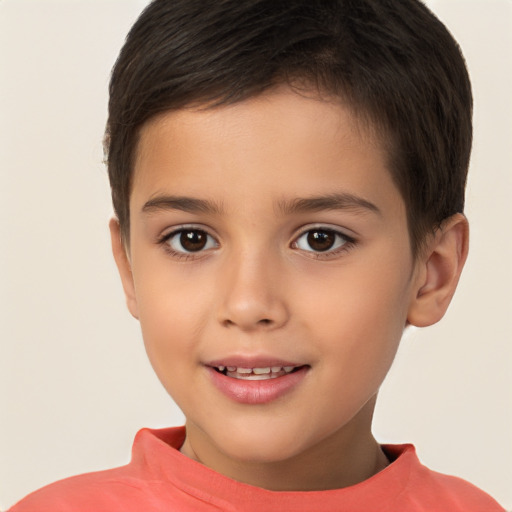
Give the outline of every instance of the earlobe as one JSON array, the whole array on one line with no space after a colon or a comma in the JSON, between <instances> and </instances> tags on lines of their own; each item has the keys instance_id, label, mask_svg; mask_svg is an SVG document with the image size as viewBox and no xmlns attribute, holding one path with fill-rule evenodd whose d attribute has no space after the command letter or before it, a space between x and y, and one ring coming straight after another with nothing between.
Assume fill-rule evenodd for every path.
<instances>
[{"instance_id":1,"label":"earlobe","mask_svg":"<svg viewBox=\"0 0 512 512\"><path fill-rule=\"evenodd\" d=\"M438 322L444 315L454 294L465 262L467 257L469 241L469 229L466 217L461 214L456 214L446 220L436 232L429 243L423 255L417 263L419 265L413 297L408 312L408 323L418 327L424 327Z\"/></svg>"},{"instance_id":2,"label":"earlobe","mask_svg":"<svg viewBox=\"0 0 512 512\"><path fill-rule=\"evenodd\" d=\"M112 218L109 223L111 237L112 251L121 279L128 309L133 316L138 319L138 311L132 272L131 270L131 266L127 251L122 239L119 222L116 218Z\"/></svg>"}]
</instances>

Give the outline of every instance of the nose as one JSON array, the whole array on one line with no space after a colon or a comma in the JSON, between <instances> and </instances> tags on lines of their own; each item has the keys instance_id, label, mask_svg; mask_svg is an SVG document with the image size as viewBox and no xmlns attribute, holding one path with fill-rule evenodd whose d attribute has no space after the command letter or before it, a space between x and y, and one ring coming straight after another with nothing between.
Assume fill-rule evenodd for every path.
<instances>
[{"instance_id":1,"label":"nose","mask_svg":"<svg viewBox=\"0 0 512 512\"><path fill-rule=\"evenodd\" d=\"M219 321L225 327L232 328L236 327L244 331L265 330L271 330L279 328L286 324L289 318L289 310L286 298L287 291L277 264L267 255L254 255L248 256L243 254L225 261L222 275L221 292L219 314Z\"/></svg>"}]
</instances>

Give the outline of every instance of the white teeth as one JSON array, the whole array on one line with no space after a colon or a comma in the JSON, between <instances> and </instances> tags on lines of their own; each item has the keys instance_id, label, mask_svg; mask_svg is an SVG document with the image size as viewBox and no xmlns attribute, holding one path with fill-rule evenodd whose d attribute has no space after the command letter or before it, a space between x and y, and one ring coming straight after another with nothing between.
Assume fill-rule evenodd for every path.
<instances>
[{"instance_id":1,"label":"white teeth","mask_svg":"<svg viewBox=\"0 0 512 512\"><path fill-rule=\"evenodd\" d=\"M226 375L233 378L248 380L258 380L273 379L292 372L296 368L295 366L273 367L267 367L249 368L229 366L218 366L217 368L220 372L224 372L226 369Z\"/></svg>"},{"instance_id":2,"label":"white teeth","mask_svg":"<svg viewBox=\"0 0 512 512\"><path fill-rule=\"evenodd\" d=\"M271 373L271 369L270 367L266 367L264 368L253 368L252 371L255 375L260 375L267 374Z\"/></svg>"},{"instance_id":3,"label":"white teeth","mask_svg":"<svg viewBox=\"0 0 512 512\"><path fill-rule=\"evenodd\" d=\"M278 377L277 375L267 374L261 375L254 374L246 376L242 377L238 377L244 380L250 380L254 381L259 380L263 380L274 379Z\"/></svg>"}]
</instances>

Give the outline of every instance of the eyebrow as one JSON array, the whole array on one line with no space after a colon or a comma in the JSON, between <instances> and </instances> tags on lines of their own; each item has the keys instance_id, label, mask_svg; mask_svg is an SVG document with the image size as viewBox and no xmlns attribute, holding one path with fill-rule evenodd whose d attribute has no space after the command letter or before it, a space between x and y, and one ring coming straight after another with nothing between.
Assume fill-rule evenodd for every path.
<instances>
[{"instance_id":1,"label":"eyebrow","mask_svg":"<svg viewBox=\"0 0 512 512\"><path fill-rule=\"evenodd\" d=\"M348 193L334 193L323 196L319 196L304 198L296 198L292 200L282 200L278 202L277 207L282 214L305 213L326 210L350 210L371 212L382 216L381 210L373 203L361 197Z\"/></svg>"},{"instance_id":2,"label":"eyebrow","mask_svg":"<svg viewBox=\"0 0 512 512\"><path fill-rule=\"evenodd\" d=\"M361 197L348 193L335 193L322 196L318 196L303 198L295 198L291 200L281 200L277 202L277 210L283 215L288 215L296 213L300 213L315 212L325 210L345 210L366 211L375 213L381 215L380 209L373 203ZM221 214L223 210L221 205L210 200L194 198L185 196L157 196L147 201L142 208L142 213L151 213L160 211L177 210L192 213Z\"/></svg>"},{"instance_id":3,"label":"eyebrow","mask_svg":"<svg viewBox=\"0 0 512 512\"><path fill-rule=\"evenodd\" d=\"M147 201L142 208L142 213L151 213L159 211L178 210L190 213L197 213L218 214L222 213L222 209L221 205L212 201L183 196L157 196Z\"/></svg>"}]
</instances>

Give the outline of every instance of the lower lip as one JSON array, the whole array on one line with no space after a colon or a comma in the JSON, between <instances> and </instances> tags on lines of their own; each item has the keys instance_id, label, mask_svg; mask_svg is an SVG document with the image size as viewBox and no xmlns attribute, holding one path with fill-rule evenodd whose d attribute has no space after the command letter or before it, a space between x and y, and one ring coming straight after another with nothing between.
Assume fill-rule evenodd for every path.
<instances>
[{"instance_id":1,"label":"lower lip","mask_svg":"<svg viewBox=\"0 0 512 512\"><path fill-rule=\"evenodd\" d=\"M283 376L266 380L245 380L229 377L221 373L210 367L207 368L214 385L226 396L236 402L246 404L265 404L273 401L290 392L299 385L304 378L308 370L307 365L298 370Z\"/></svg>"}]
</instances>

